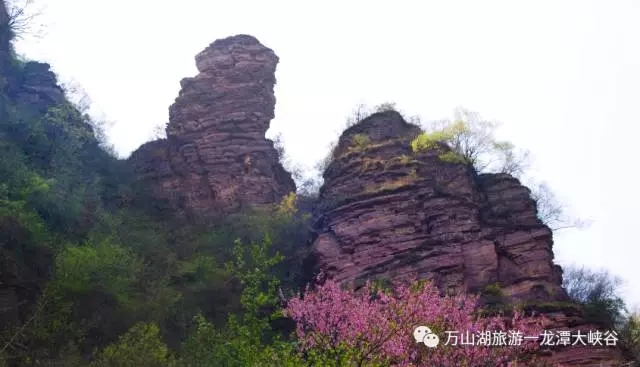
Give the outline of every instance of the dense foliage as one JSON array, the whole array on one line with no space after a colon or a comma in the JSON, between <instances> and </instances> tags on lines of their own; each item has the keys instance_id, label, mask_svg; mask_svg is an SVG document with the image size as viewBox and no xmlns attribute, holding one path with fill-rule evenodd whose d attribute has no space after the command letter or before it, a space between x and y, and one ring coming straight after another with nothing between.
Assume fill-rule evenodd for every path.
<instances>
[{"instance_id":1,"label":"dense foliage","mask_svg":"<svg viewBox=\"0 0 640 367\"><path fill-rule=\"evenodd\" d=\"M603 326L611 330L616 330L620 336L621 345L630 358L640 364L640 310L630 311L620 295L620 287L623 281L606 271L589 269L584 267L566 266L563 273L563 285L570 298L582 306L586 320L595 324Z\"/></svg>"},{"instance_id":2,"label":"dense foliage","mask_svg":"<svg viewBox=\"0 0 640 367\"><path fill-rule=\"evenodd\" d=\"M303 266L310 216L297 210L299 197L292 193L275 206L243 212L204 224L174 216L163 203L148 197L145 188L137 187L127 164L108 152L99 125L68 100L48 104L39 99L24 98L21 83L30 64L18 59L4 42L12 39L12 30L0 25L0 236L0 366L315 366L424 364L435 365L493 365L521 357L520 353L534 350L535 342L521 348L465 348L443 347L436 350L420 349L411 336L414 325L425 323L437 331L515 329L536 334L539 320L524 319L516 312L506 319L497 316L481 317L475 311L477 298L469 296L440 297L429 283L417 282L385 289L369 284L357 292L340 288L332 281L306 291L303 297L296 295L309 278ZM637 318L625 324L629 335L637 339ZM416 149L433 143L433 134L416 142ZM366 137L357 137L356 147L368 144ZM393 109L392 104L383 104L377 110ZM3 62L9 54L9 64Z\"/></svg>"},{"instance_id":3,"label":"dense foliage","mask_svg":"<svg viewBox=\"0 0 640 367\"><path fill-rule=\"evenodd\" d=\"M250 303L255 278L245 278L251 273L226 264L238 264L239 249L251 248L255 264L243 263L250 269L279 280L284 289L295 287L294 280L302 278L297 264L304 254L299 252L308 234L308 217L296 212L296 196L292 194L272 208L244 212L206 225L197 225L171 215L162 203L147 197L144 188L135 187L127 163L114 157L105 147L100 126L67 100L61 103L24 97L21 82L31 64L20 61L12 53L13 63L1 66L0 115L0 275L2 291L0 297L0 364L25 366L32 365L166 365L194 358L213 345L203 345L207 330L227 325L224 332L245 335L253 319L242 314L255 315L255 306L269 303L263 298ZM268 244L263 253L250 243ZM279 326L268 326L276 335ZM181 348L191 352L178 355ZM283 254L275 257L275 247ZM277 293L264 291L271 297Z\"/></svg>"},{"instance_id":4,"label":"dense foliage","mask_svg":"<svg viewBox=\"0 0 640 367\"><path fill-rule=\"evenodd\" d=\"M297 211L297 196L291 193L279 205L244 212L206 224L194 224L183 218L175 218L162 204L146 196L145 189L136 187L125 163L105 151L98 126L69 102L47 106L44 112L15 97L15 89L8 88L3 91L3 112L0 131L0 257L2 264L0 275L17 298L4 298L13 313L3 313L3 331L0 335L0 361L8 366L52 365L79 366L266 366L339 365L361 358L360 345L341 345L340 363L335 361L335 350L305 345L305 335L292 335L296 323L285 316L278 293L296 293L307 278L303 271L309 216ZM400 323L413 321L397 319L395 344L402 346L411 330L399 329ZM364 363L390 363L389 354L369 353ZM314 298L311 294L304 302L293 297L287 312L303 309ZM15 80L19 80L25 63L16 63L11 71ZM433 296L433 292L424 287L415 297ZM325 288L318 288L329 297L336 294ZM386 311L376 308L381 313L400 307L399 302ZM447 312L444 299L440 315Z\"/></svg>"},{"instance_id":5,"label":"dense foliage","mask_svg":"<svg viewBox=\"0 0 640 367\"><path fill-rule=\"evenodd\" d=\"M476 312L478 297L463 295L441 297L437 288L428 282L413 281L408 284L396 283L390 288L381 288L370 282L357 292L342 289L336 282L329 281L312 291L308 289L303 299L295 298L290 301L285 313L295 319L301 348L316 357L321 349L321 356L328 356L335 361L354 362L358 365L447 366L495 366L514 361L539 347L538 341L524 341L519 344L492 344L493 332L520 333L524 336L538 336L542 331L542 317L524 317L514 309L510 316L478 317ZM413 329L423 324L440 337L441 344L436 348L430 349L414 340ZM458 335L472 339L486 337L485 344L461 345L457 343ZM445 338L448 333L452 340ZM474 336L469 338L467 332Z\"/></svg>"}]
</instances>

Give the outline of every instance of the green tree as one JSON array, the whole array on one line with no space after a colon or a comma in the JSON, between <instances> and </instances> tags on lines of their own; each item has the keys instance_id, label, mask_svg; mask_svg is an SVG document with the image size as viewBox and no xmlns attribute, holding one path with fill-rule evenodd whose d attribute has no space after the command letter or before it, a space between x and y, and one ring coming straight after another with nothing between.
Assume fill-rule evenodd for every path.
<instances>
[{"instance_id":1,"label":"green tree","mask_svg":"<svg viewBox=\"0 0 640 367\"><path fill-rule=\"evenodd\" d=\"M621 279L612 275L606 270L597 271L582 267L568 266L563 268L563 284L570 298L584 306L585 310L585 316L593 322L598 323L606 327L611 328L620 329L625 320L626 308L625 304L620 295Z\"/></svg>"},{"instance_id":2,"label":"green tree","mask_svg":"<svg viewBox=\"0 0 640 367\"><path fill-rule=\"evenodd\" d=\"M242 287L241 303L242 309L241 314L232 314L223 328L217 329L200 314L194 318L195 329L181 349L182 360L186 365L215 366L291 366L300 365L291 344L282 340L280 336L272 330L271 322L282 317L279 307L278 289L279 281L272 274L272 269L283 259L279 253L272 253L271 240L268 236L262 241L247 245L237 240L233 249L233 260L227 263L226 269Z\"/></svg>"},{"instance_id":3,"label":"green tree","mask_svg":"<svg viewBox=\"0 0 640 367\"><path fill-rule=\"evenodd\" d=\"M109 367L113 366L124 367L167 367L177 365L174 359L170 354L168 348L161 339L159 327L152 323L138 323L131 328L127 333L120 337L119 341L106 347L90 365L90 367Z\"/></svg>"},{"instance_id":4,"label":"green tree","mask_svg":"<svg viewBox=\"0 0 640 367\"><path fill-rule=\"evenodd\" d=\"M563 268L563 284L570 298L583 306L585 317L588 321L617 332L619 337L619 344L629 357L638 364L640 361L640 318L638 310L630 313L620 294L623 281L605 270L598 271L582 267L568 266Z\"/></svg>"},{"instance_id":5,"label":"green tree","mask_svg":"<svg viewBox=\"0 0 640 367\"><path fill-rule=\"evenodd\" d=\"M621 340L623 348L625 348L630 357L637 363L640 363L640 311L636 310L635 312L630 314L624 326L621 331Z\"/></svg>"},{"instance_id":6,"label":"green tree","mask_svg":"<svg viewBox=\"0 0 640 367\"><path fill-rule=\"evenodd\" d=\"M415 139L412 143L412 150L433 149L441 149L440 143L446 144L452 151L443 150L441 158L446 161L471 164L479 172L499 172L518 176L522 174L528 164L528 152L517 150L513 144L509 142L496 140L495 134L500 124L482 119L478 114L458 107L455 112L455 120L445 120L432 122L426 127L426 131Z\"/></svg>"}]
</instances>

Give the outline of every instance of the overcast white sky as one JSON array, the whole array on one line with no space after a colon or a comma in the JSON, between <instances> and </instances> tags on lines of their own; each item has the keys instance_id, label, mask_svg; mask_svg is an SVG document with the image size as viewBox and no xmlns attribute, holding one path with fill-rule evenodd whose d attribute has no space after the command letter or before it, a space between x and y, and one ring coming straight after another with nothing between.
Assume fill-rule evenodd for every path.
<instances>
[{"instance_id":1,"label":"overcast white sky","mask_svg":"<svg viewBox=\"0 0 640 367\"><path fill-rule=\"evenodd\" d=\"M253 35L279 55L276 116L268 135L282 132L288 152L299 162L310 166L324 155L344 123L345 117L360 101L371 105L394 100L400 109L428 120L450 117L455 106L465 107L504 124L499 135L534 153L536 179L547 181L575 215L595 221L587 231L568 230L555 236L556 262L608 269L626 280L626 302L640 305L640 242L634 229L640 204L636 174L638 114L636 109L640 96L640 0L451 1L330 1L314 2L274 1L212 1L198 0L164 1L138 0L134 1L36 0L44 14L38 20L45 25L42 39L27 38L18 44L18 51L30 58L50 62L64 80L75 79L93 99L95 110L114 123L109 138L123 157L147 141L154 126L168 121L168 108L178 94L180 78L196 75L194 56L214 40L241 33Z\"/></svg>"}]
</instances>

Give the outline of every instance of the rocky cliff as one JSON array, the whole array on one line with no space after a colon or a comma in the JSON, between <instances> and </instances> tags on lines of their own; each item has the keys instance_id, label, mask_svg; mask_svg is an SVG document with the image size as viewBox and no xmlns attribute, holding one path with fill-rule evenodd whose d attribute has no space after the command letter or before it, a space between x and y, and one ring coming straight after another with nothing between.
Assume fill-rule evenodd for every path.
<instances>
[{"instance_id":1,"label":"rocky cliff","mask_svg":"<svg viewBox=\"0 0 640 367\"><path fill-rule=\"evenodd\" d=\"M480 293L490 285L499 283L508 302L532 304L547 304L569 300L562 286L562 271L554 261L552 231L537 218L536 205L527 188L511 176L502 174L479 174L469 165L444 162L433 150L413 152L410 143L421 132L419 128L406 122L398 112L389 111L375 114L346 130L340 138L331 163L324 174L325 181L314 209L314 230L313 257L319 270L339 281L356 285L372 278L400 279L415 275L433 280L443 292L459 291ZM170 121L166 128L167 138L145 143L128 158L136 172L138 182L157 198L166 200L174 210L203 214L234 212L245 205L252 206L277 202L296 187L291 177L278 162L278 153L265 134L274 115L275 70L279 57L252 36L240 35L216 41L195 57L199 75L181 80L181 91L169 111ZM570 365L590 365L620 360L620 352L615 348L572 347L550 352L548 362ZM571 307L556 307L544 311L553 322L548 328L596 330L598 325L587 325L577 310Z\"/></svg>"},{"instance_id":2,"label":"rocky cliff","mask_svg":"<svg viewBox=\"0 0 640 367\"><path fill-rule=\"evenodd\" d=\"M334 152L333 160L326 170L316 213L314 249L319 269L328 276L344 283L357 285L370 278L400 279L413 275L434 280L442 291L461 291L479 293L490 284L499 283L508 301L540 304L568 300L562 285L562 271L554 262L552 231L537 218L535 202L531 199L529 190L512 177L504 174L477 174L473 168L464 164L447 163L440 158L441 153L431 150L414 153L409 145L421 129L405 122L399 113L391 111L372 115L343 133ZM616 349L574 348L554 352L550 361L575 365L591 365L596 362L619 359L619 353ZM599 329L588 325L570 311L554 311L548 314L554 321L550 328L564 328L580 326L581 330Z\"/></svg>"},{"instance_id":3,"label":"rocky cliff","mask_svg":"<svg viewBox=\"0 0 640 367\"><path fill-rule=\"evenodd\" d=\"M0 102L0 114L4 114L7 103L27 104L39 113L43 114L52 106L65 102L65 97L62 88L58 85L58 81L49 64L32 61L21 63L15 59L13 47L11 41L16 36L10 25L15 21L15 9L8 8L5 0L0 0L0 98L8 98ZM18 18L18 22L25 21Z\"/></svg>"},{"instance_id":4,"label":"rocky cliff","mask_svg":"<svg viewBox=\"0 0 640 367\"><path fill-rule=\"evenodd\" d=\"M0 126L0 154L2 158L2 169L6 169L8 163L28 150L37 151L36 139L31 139L25 132L42 122L45 114L50 108L66 102L64 94L49 64L31 61L23 63L15 60L10 42L13 35L8 25L9 15L4 1L0 0ZM9 215L15 213L11 209L7 186L5 186L0 202L0 207L3 211L0 217L0 330L9 330L8 326L24 320L30 316L29 307L35 303L41 285L48 277L53 258L52 250L46 246L49 239L37 238L39 247L30 243L35 238L22 217ZM81 128L88 136L91 132L91 127L81 121L68 121L69 125ZM10 181L12 175L16 170L15 166L9 171L3 171L1 179L13 183L22 181ZM14 107L19 106L19 112L29 111L16 119L17 112ZM31 163L35 165L38 159L32 159ZM42 129L48 133L53 131Z\"/></svg>"},{"instance_id":5,"label":"rocky cliff","mask_svg":"<svg viewBox=\"0 0 640 367\"><path fill-rule=\"evenodd\" d=\"M336 150L334 159L325 173L325 183L320 196L321 218L318 229L319 234L315 243L322 268L327 274L345 282L378 276L396 278L411 274L432 278L444 289L477 291L490 284L500 282L510 298L526 301L555 299L562 294L560 269L553 264L552 240L551 231L536 218L536 208L527 188L508 175L477 175L470 166L443 162L436 151L412 152L410 144L420 131L418 127L407 124L397 112L387 112L374 115L343 133Z\"/></svg>"},{"instance_id":6,"label":"rocky cliff","mask_svg":"<svg viewBox=\"0 0 640 367\"><path fill-rule=\"evenodd\" d=\"M146 143L131 155L130 160L136 169L140 182L151 189L155 196L167 200L173 208L201 214L232 211L246 205L257 205L277 202L286 194L295 190L295 185L289 173L279 164L278 155L271 141L265 138L265 134L274 115L275 99L274 95L275 73L278 58L272 50L264 46L255 37L239 35L216 41L196 56L197 76L183 79L179 95L169 111L170 121L166 128L167 138Z\"/></svg>"}]
</instances>

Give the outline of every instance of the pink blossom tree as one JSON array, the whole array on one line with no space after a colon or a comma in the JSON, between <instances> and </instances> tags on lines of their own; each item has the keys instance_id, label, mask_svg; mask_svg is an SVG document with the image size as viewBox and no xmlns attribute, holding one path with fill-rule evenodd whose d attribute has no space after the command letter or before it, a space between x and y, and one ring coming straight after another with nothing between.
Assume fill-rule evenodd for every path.
<instances>
[{"instance_id":1,"label":"pink blossom tree","mask_svg":"<svg viewBox=\"0 0 640 367\"><path fill-rule=\"evenodd\" d=\"M502 316L478 317L476 312L478 296L462 295L441 297L436 287L425 281L413 282L409 285L397 283L389 290L380 290L370 282L357 292L343 289L336 283L330 280L312 290L308 288L303 297L295 297L288 301L284 314L296 321L300 351L317 356L320 352L327 360L347 362L351 365L450 366L491 366L508 365L523 355L536 350L541 343L531 337L537 337L543 329L543 319L539 317L525 317L515 309L509 317ZM440 339L440 344L434 348L428 348L425 344L416 342L413 332L416 327L422 325L429 327Z\"/></svg>"}]
</instances>

